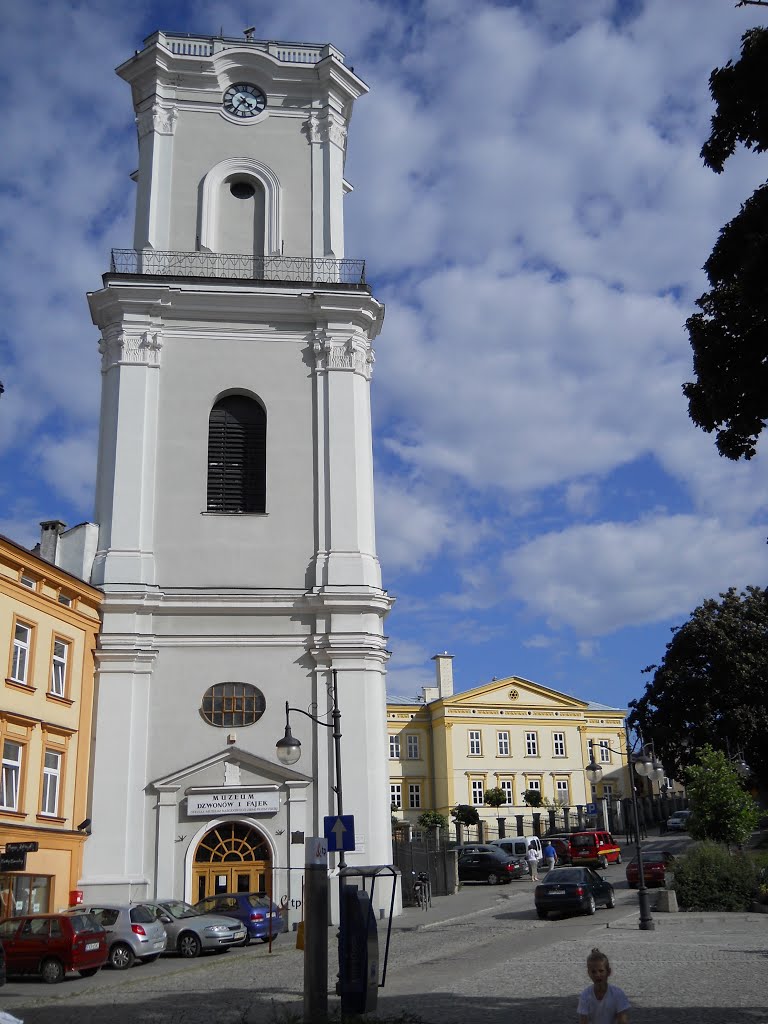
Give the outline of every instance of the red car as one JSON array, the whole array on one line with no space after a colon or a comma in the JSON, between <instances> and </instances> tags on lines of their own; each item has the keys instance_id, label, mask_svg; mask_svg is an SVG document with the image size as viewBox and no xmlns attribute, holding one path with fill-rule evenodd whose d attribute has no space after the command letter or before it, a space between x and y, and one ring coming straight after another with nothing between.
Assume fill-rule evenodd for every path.
<instances>
[{"instance_id":1,"label":"red car","mask_svg":"<svg viewBox=\"0 0 768 1024\"><path fill-rule=\"evenodd\" d=\"M666 879L666 871L673 859L672 855L666 853L660 854L649 854L643 856L643 866L644 882L647 887L664 887ZM639 884L639 870L637 860L633 859L626 866L626 878L630 888L637 888Z\"/></svg>"},{"instance_id":2,"label":"red car","mask_svg":"<svg viewBox=\"0 0 768 1024\"><path fill-rule=\"evenodd\" d=\"M572 865L587 865L606 869L609 863L615 863L620 864L622 860L621 849L619 845L610 833L602 830L587 830L572 834L570 841Z\"/></svg>"},{"instance_id":3,"label":"red car","mask_svg":"<svg viewBox=\"0 0 768 1024\"><path fill-rule=\"evenodd\" d=\"M67 972L76 971L86 978L93 975L107 962L108 954L106 933L92 916L86 913L44 914L21 915L0 920L0 938L5 951L7 975L37 974L48 984L61 982Z\"/></svg>"}]
</instances>

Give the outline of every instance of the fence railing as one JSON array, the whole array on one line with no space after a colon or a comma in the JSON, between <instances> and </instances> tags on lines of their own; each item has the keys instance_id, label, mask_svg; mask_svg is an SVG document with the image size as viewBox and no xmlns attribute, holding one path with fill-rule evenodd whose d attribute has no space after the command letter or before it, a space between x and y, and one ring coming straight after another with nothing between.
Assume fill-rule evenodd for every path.
<instances>
[{"instance_id":1,"label":"fence railing","mask_svg":"<svg viewBox=\"0 0 768 1024\"><path fill-rule=\"evenodd\" d=\"M341 52L330 44L309 44L286 41L264 40L255 39L252 35L246 37L208 36L159 32L149 38L144 42L159 41L173 53L181 56L202 57L212 57L215 53L234 47L256 49L267 53L283 63L316 63L328 56L333 55L343 62L344 56Z\"/></svg>"},{"instance_id":2,"label":"fence railing","mask_svg":"<svg viewBox=\"0 0 768 1024\"><path fill-rule=\"evenodd\" d=\"M257 256L240 254L122 249L112 249L110 272L151 276L237 279L298 284L320 284L358 287L365 286L365 260L278 256Z\"/></svg>"}]
</instances>

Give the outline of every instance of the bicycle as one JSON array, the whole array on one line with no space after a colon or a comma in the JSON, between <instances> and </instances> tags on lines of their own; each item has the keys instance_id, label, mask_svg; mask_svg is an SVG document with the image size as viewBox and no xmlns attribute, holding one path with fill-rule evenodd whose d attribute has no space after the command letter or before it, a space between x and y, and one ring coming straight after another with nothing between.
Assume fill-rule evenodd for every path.
<instances>
[{"instance_id":1,"label":"bicycle","mask_svg":"<svg viewBox=\"0 0 768 1024\"><path fill-rule=\"evenodd\" d=\"M432 906L431 892L431 883L428 873L419 871L418 876L415 872L411 872L417 877L413 887L414 896L417 902L417 906L425 912Z\"/></svg>"}]
</instances>

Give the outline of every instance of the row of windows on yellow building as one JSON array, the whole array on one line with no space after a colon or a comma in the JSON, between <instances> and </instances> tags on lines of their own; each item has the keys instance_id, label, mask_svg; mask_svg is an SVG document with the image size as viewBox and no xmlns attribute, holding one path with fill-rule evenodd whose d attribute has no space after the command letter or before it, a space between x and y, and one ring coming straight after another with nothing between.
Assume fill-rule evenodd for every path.
<instances>
[{"instance_id":1,"label":"row of windows on yellow building","mask_svg":"<svg viewBox=\"0 0 768 1024\"><path fill-rule=\"evenodd\" d=\"M86 820L94 683L94 657L102 596L98 590L6 538L0 536L0 637L8 640L0 710L0 851L4 851L6 868L0 871L0 915L16 912L44 912L67 906L82 869L83 844L88 830ZM37 843L37 849L26 853L24 867L8 870L9 854L17 846Z\"/></svg>"},{"instance_id":2,"label":"row of windows on yellow building","mask_svg":"<svg viewBox=\"0 0 768 1024\"><path fill-rule=\"evenodd\" d=\"M606 796L618 798L628 795L624 724L627 711L579 699L513 675L454 695L453 691L452 657L446 654L435 656L437 675L436 686L424 688L422 702L388 702L390 802L397 817L414 824L424 810L435 810L447 816L457 804L475 805L482 819L495 823L497 817L532 812L522 801L526 790L539 791L547 806L575 808ZM594 744L594 755L604 768L603 780L594 790L583 773L590 759L590 743ZM500 809L484 805L486 790L500 788L509 798Z\"/></svg>"}]
</instances>

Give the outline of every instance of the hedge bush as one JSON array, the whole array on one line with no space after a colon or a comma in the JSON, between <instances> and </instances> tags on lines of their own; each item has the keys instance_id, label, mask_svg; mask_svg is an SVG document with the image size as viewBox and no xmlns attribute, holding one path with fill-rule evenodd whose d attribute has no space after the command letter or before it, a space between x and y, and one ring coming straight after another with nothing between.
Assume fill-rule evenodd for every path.
<instances>
[{"instance_id":1,"label":"hedge bush","mask_svg":"<svg viewBox=\"0 0 768 1024\"><path fill-rule=\"evenodd\" d=\"M701 842L675 861L673 886L681 909L689 911L745 911L756 897L758 888L757 870L754 861L742 853L732 855L726 846L710 842Z\"/></svg>"}]
</instances>

